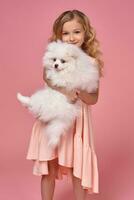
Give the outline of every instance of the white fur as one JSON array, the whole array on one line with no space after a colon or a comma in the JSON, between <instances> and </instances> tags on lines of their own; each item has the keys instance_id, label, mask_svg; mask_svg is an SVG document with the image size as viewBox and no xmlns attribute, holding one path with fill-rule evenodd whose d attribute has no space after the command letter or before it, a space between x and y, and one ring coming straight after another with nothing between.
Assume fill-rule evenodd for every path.
<instances>
[{"instance_id":1,"label":"white fur","mask_svg":"<svg viewBox=\"0 0 134 200\"><path fill-rule=\"evenodd\" d=\"M43 65L46 69L46 74L47 78L51 79L53 85L65 87L67 90L78 89L86 90L88 92L93 92L98 88L99 74L96 62L93 58L89 56L85 53L78 47L76 45L64 43L58 40L57 42L52 42L48 45L47 50L43 58ZM59 92L50 88L47 86L46 88L38 91L34 93L31 97L27 97L23 96L19 93L17 95L18 100L25 106L42 121L47 122L45 132L47 134L49 141L49 145L53 148L57 146L60 140L61 135L63 135L69 128L72 124L75 119L79 114L79 100L74 104L70 104L66 96Z\"/></svg>"}]
</instances>

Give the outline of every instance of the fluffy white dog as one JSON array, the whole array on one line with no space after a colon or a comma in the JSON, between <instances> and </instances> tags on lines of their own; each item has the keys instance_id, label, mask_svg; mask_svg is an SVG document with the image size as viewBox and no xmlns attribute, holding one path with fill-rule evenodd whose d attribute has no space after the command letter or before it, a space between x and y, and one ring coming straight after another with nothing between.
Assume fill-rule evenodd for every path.
<instances>
[{"instance_id":1,"label":"fluffy white dog","mask_svg":"<svg viewBox=\"0 0 134 200\"><path fill-rule=\"evenodd\" d=\"M47 49L43 58L43 65L46 70L46 75L48 79L51 79L53 85L56 86L65 87L69 91L75 89L87 90L85 91L90 92L95 91L98 87L99 76L98 67L94 59L86 54L85 52L75 45L61 42L59 39L57 42L52 42L48 44ZM75 119L79 114L79 100L75 104L71 104L68 100L67 97L58 91L54 90L47 86L47 87L43 89L36 92L30 97L22 96L19 92L17 95L18 100L25 106L34 114L41 120L46 123L46 127L44 131L46 135L47 133L49 143L47 144L54 148L58 145L61 135L67 132L67 131L72 124Z\"/></svg>"}]
</instances>

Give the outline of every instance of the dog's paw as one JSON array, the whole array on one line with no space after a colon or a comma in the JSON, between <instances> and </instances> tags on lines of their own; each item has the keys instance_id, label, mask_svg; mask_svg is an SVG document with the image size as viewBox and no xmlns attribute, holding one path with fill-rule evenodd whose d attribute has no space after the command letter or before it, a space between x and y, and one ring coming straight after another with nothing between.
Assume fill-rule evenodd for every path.
<instances>
[{"instance_id":1,"label":"dog's paw","mask_svg":"<svg viewBox=\"0 0 134 200\"><path fill-rule=\"evenodd\" d=\"M16 96L17 96L17 99L21 102L22 95L18 92Z\"/></svg>"},{"instance_id":2,"label":"dog's paw","mask_svg":"<svg viewBox=\"0 0 134 200\"><path fill-rule=\"evenodd\" d=\"M28 105L29 107L29 102L30 98L28 97L26 97L22 95L19 93L17 93L17 98L23 105L27 107Z\"/></svg>"},{"instance_id":3,"label":"dog's paw","mask_svg":"<svg viewBox=\"0 0 134 200\"><path fill-rule=\"evenodd\" d=\"M18 100L20 100L20 99L22 95L18 92L17 95L16 95Z\"/></svg>"}]
</instances>

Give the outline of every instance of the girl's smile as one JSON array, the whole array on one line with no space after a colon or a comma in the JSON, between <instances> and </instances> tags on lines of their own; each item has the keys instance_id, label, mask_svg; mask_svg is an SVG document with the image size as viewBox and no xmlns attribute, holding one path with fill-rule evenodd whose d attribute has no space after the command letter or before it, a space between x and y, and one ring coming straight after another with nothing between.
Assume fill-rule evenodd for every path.
<instances>
[{"instance_id":1,"label":"girl's smile","mask_svg":"<svg viewBox=\"0 0 134 200\"><path fill-rule=\"evenodd\" d=\"M75 19L72 20L67 22L66 21L63 25L62 34L62 41L65 42L77 45L79 47L81 47L84 41L85 33L83 26Z\"/></svg>"}]
</instances>

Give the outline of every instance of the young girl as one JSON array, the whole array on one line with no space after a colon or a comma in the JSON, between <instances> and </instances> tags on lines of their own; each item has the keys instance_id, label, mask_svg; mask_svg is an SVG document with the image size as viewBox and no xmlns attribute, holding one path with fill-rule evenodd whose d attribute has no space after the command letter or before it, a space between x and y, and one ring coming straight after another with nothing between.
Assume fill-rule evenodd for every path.
<instances>
[{"instance_id":1,"label":"young girl","mask_svg":"<svg viewBox=\"0 0 134 200\"><path fill-rule=\"evenodd\" d=\"M98 172L97 159L94 147L92 127L91 118L91 109L90 105L96 104L98 97L99 89L94 93L88 93L85 91L75 91L67 92L65 88L54 87L51 83L51 80L47 80L45 72L44 70L43 77L47 84L54 89L66 95L68 99L71 103L75 103L79 97L81 101L81 114L75 121L68 133L61 137L60 145L54 150L50 149L50 147L47 147L47 139L44 133L45 129L45 124L37 119L34 125L28 150L27 159L34 160L33 174L42 176L41 181L41 190L42 200L52 200L54 192L55 184L55 179L62 179L64 174L69 178L71 178L73 184L74 194L77 200L83 200L86 198L86 194L97 193L99 192L98 183ZM87 17L81 12L77 10L73 10L71 11L67 11L61 14L55 21L53 27L53 33L49 41L54 41L60 39L65 42L69 43L74 44L83 49L88 55L93 57L98 64L98 69L100 73L100 78L102 74L103 63L100 58L100 52L98 49L98 42L96 38L95 32L90 23Z\"/></svg>"}]
</instances>

